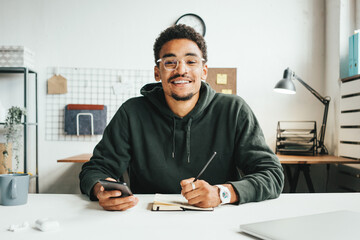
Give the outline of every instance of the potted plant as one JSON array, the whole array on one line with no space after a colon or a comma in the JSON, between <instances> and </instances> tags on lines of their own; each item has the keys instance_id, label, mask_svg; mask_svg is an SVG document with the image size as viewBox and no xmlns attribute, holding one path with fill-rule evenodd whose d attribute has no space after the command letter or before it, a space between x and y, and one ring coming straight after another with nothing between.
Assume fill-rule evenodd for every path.
<instances>
[{"instance_id":1,"label":"potted plant","mask_svg":"<svg viewBox=\"0 0 360 240\"><path fill-rule=\"evenodd\" d=\"M22 116L26 115L25 109L13 106L8 111L7 118L6 116L4 129L5 131L5 149L2 153L3 157L1 164L5 170L5 173L15 172L18 170L20 161L19 156L19 151L22 146L22 137L23 127L21 123ZM10 152L12 152L14 156L16 163L15 168L11 169L7 164L7 159L11 156ZM12 146L12 151L10 150Z\"/></svg>"}]
</instances>

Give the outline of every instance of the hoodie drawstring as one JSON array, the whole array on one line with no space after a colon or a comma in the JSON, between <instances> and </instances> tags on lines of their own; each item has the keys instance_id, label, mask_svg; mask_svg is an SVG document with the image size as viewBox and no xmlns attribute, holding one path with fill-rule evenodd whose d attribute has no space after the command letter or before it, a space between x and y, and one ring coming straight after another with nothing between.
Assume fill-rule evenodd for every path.
<instances>
[{"instance_id":1,"label":"hoodie drawstring","mask_svg":"<svg viewBox=\"0 0 360 240\"><path fill-rule=\"evenodd\" d=\"M175 136L176 124L176 120L177 119L173 118L173 147L172 154L172 158L175 159Z\"/></svg>"},{"instance_id":2,"label":"hoodie drawstring","mask_svg":"<svg viewBox=\"0 0 360 240\"><path fill-rule=\"evenodd\" d=\"M186 141L187 155L188 163L190 163L190 136L191 128L192 118L190 118L187 125Z\"/></svg>"}]
</instances>

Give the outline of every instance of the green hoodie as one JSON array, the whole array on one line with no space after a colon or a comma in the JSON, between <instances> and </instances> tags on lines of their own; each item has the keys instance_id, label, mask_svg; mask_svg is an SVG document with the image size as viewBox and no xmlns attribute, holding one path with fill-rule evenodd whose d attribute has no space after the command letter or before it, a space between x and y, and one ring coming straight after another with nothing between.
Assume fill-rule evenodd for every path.
<instances>
[{"instance_id":1,"label":"green hoodie","mask_svg":"<svg viewBox=\"0 0 360 240\"><path fill-rule=\"evenodd\" d=\"M106 128L102 139L95 148L91 160L83 165L80 175L80 190L95 200L91 190L99 179L109 177L119 179L127 169L133 193L172 193L177 194L181 193L180 181L197 175L214 152L218 153L200 178L212 185L218 184L231 183L239 195L240 203L276 198L282 192L284 177L280 162L265 142L262 131L252 111L240 96L217 93L206 83L202 82L199 99L193 110L186 116L182 118L174 114L167 105L161 83L146 84L141 90L143 96L130 99L122 105Z\"/></svg>"}]
</instances>

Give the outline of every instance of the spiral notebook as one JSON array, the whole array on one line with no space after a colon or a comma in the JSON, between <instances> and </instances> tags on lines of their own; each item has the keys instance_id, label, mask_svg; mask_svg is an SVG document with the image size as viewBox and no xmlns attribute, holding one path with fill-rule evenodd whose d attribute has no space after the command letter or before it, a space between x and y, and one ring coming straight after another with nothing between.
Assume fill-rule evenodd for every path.
<instances>
[{"instance_id":1,"label":"spiral notebook","mask_svg":"<svg viewBox=\"0 0 360 240\"><path fill-rule=\"evenodd\" d=\"M213 208L202 208L194 206L188 204L186 199L181 195L177 194L155 194L155 196L152 207L152 211L185 211L189 210L194 211L212 211L215 209Z\"/></svg>"}]
</instances>

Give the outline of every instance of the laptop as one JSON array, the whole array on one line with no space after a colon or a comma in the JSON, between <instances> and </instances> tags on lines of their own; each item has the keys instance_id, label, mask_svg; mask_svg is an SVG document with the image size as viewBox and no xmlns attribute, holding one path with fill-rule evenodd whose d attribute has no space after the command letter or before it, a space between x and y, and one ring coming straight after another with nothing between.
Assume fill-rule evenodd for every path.
<instances>
[{"instance_id":1,"label":"laptop","mask_svg":"<svg viewBox=\"0 0 360 240\"><path fill-rule=\"evenodd\" d=\"M268 240L309 240L313 239L320 240L318 239L335 240L343 239L352 240L360 240L360 213L351 211L341 210L343 211L337 211L311 215L288 218L240 225L241 230L246 233L261 239Z\"/></svg>"}]
</instances>

